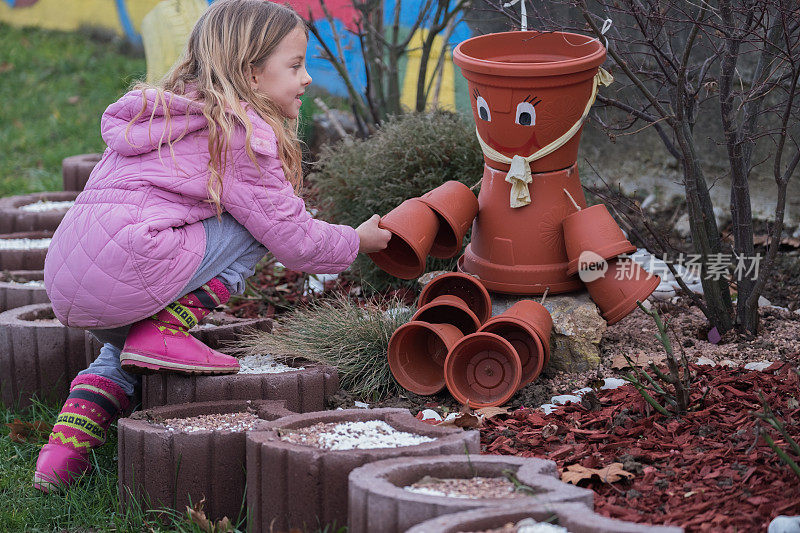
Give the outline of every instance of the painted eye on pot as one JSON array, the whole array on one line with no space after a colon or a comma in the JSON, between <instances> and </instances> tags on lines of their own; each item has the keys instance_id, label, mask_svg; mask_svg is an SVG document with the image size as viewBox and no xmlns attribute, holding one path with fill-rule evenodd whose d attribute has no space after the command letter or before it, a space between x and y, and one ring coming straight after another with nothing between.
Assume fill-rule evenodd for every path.
<instances>
[{"instance_id":1,"label":"painted eye on pot","mask_svg":"<svg viewBox=\"0 0 800 533\"><path fill-rule=\"evenodd\" d=\"M484 98L478 95L476 99L476 104L478 112L478 116L483 120L491 122L491 113L488 105Z\"/></svg>"},{"instance_id":2,"label":"painted eye on pot","mask_svg":"<svg viewBox=\"0 0 800 533\"><path fill-rule=\"evenodd\" d=\"M535 125L536 119L534 104L524 101L519 103L516 110L516 116L515 123L525 126L531 126Z\"/></svg>"}]
</instances>

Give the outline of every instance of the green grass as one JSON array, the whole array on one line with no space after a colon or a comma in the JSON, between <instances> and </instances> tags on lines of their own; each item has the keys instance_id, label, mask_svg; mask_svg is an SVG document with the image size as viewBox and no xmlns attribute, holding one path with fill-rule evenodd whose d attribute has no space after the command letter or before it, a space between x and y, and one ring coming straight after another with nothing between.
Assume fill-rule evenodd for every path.
<instances>
[{"instance_id":1,"label":"green grass","mask_svg":"<svg viewBox=\"0 0 800 533\"><path fill-rule=\"evenodd\" d=\"M84 153L102 152L105 146L100 136L100 118L105 108L123 94L133 80L144 76L146 67L143 55L129 52L120 41L89 31L70 33L27 28L21 29L0 23L0 143L0 197L38 191L61 189L61 160L68 156Z\"/></svg>"}]
</instances>

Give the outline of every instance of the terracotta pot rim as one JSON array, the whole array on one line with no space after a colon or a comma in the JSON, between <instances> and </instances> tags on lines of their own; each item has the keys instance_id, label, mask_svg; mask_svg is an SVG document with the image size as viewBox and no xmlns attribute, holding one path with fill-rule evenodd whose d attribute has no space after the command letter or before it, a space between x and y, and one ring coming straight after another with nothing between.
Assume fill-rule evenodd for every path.
<instances>
[{"instance_id":1,"label":"terracotta pot rim","mask_svg":"<svg viewBox=\"0 0 800 533\"><path fill-rule=\"evenodd\" d=\"M603 317L609 325L615 324L624 318L637 307L636 301L645 301L655 290L661 282L660 276L649 274L653 278L645 284L643 284L635 294L630 296L620 303L611 309L602 313Z\"/></svg>"},{"instance_id":2,"label":"terracotta pot rim","mask_svg":"<svg viewBox=\"0 0 800 533\"><path fill-rule=\"evenodd\" d=\"M468 244L463 255L459 259L457 265L459 272L477 275L480 281L486 289L496 292L507 294L541 295L549 288L549 294L557 294L575 291L583 287L582 281L576 276L567 281L548 283L515 283L487 280L486 275L496 277L500 273L505 276L520 277L530 276L539 272L548 272L554 275L567 269L567 262L544 265L523 265L516 267L491 263L471 253L471 245ZM464 268L465 258L468 253L472 256L472 260L482 272L469 272Z\"/></svg>"},{"instance_id":3,"label":"terracotta pot rim","mask_svg":"<svg viewBox=\"0 0 800 533\"><path fill-rule=\"evenodd\" d=\"M588 248L582 251L590 251L598 255L607 261L615 258L623 254L632 253L638 249L633 244L626 240L624 242L620 241L620 242L610 244L598 249ZM575 275L578 271L579 257L571 259L568 263L567 274L570 275Z\"/></svg>"},{"instance_id":4,"label":"terracotta pot rim","mask_svg":"<svg viewBox=\"0 0 800 533\"><path fill-rule=\"evenodd\" d=\"M449 306L465 313L475 324L476 333L482 324L476 314L471 310L466 302L457 296L451 295L440 295L432 300L428 303L418 308L412 317L412 321L426 322L424 320L420 320L417 318L422 312L437 306ZM458 302L441 301L437 303L436 299L443 298L455 298Z\"/></svg>"},{"instance_id":5,"label":"terracotta pot rim","mask_svg":"<svg viewBox=\"0 0 800 533\"><path fill-rule=\"evenodd\" d=\"M525 330L532 338L534 342L539 348L541 356L535 369L526 377L525 366L522 367L522 374L520 382L520 387L528 384L534 381L541 373L549 358L546 352L549 352L549 345L545 347L541 332L532 324L524 320L517 317L505 317L501 314L491 318L485 323L481 327L478 332L494 333L486 330L487 326L491 327L503 322L517 326Z\"/></svg>"},{"instance_id":6,"label":"terracotta pot rim","mask_svg":"<svg viewBox=\"0 0 800 533\"><path fill-rule=\"evenodd\" d=\"M440 224L439 233L443 231L448 231L453 235L453 239L456 244L447 248L443 248L443 250L436 254L433 248L429 254L434 257L444 259L451 258L459 253L464 236L467 233L459 231L457 223L449 213L435 204L426 199L420 197L419 200L426 205L438 215L446 224Z\"/></svg>"},{"instance_id":7,"label":"terracotta pot rim","mask_svg":"<svg viewBox=\"0 0 800 533\"><path fill-rule=\"evenodd\" d=\"M482 325L491 318L491 312L492 308L491 299L487 289L479 279L472 275L464 272L449 272L436 277L430 281L422 290L418 298L418 303L421 307L426 304L431 302L435 298L429 298L430 294L436 286L443 283L447 280L453 278L462 279L466 282L471 283L480 294L484 302L484 309L479 317L477 310L473 311Z\"/></svg>"},{"instance_id":8,"label":"terracotta pot rim","mask_svg":"<svg viewBox=\"0 0 800 533\"><path fill-rule=\"evenodd\" d=\"M477 332L465 336L456 343L451 349L446 358L444 368L444 372L447 388L457 401L463 404L469 402L470 407L485 407L501 405L510 399L516 391L520 388L521 384L522 366L516 351L511 343L497 334L484 332ZM488 402L474 402L461 394L461 391L452 386L453 378L453 361L458 355L458 349L475 341L475 339L489 339L500 346L511 361L516 363L514 365L518 379L512 380L515 382L514 386L510 387L495 399Z\"/></svg>"},{"instance_id":9,"label":"terracotta pot rim","mask_svg":"<svg viewBox=\"0 0 800 533\"><path fill-rule=\"evenodd\" d=\"M511 31L507 32L491 33L470 38L458 44L453 52L453 62L464 70L485 74L515 77L527 77L554 76L584 72L594 69L604 62L607 51L597 39L589 36L568 32ZM473 48L477 48L481 51L494 48L496 39L515 39L519 41L529 37L545 36L545 40L550 41L555 36L565 39L573 38L576 42L571 44L577 48L594 43L595 45L589 53L572 58L554 61L545 61L536 63L522 62L507 62L478 57Z\"/></svg>"}]
</instances>

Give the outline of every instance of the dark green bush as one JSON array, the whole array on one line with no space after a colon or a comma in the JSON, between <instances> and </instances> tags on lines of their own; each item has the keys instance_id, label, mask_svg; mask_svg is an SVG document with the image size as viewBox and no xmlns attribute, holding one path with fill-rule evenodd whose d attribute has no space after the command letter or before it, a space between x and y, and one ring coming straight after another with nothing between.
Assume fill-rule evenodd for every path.
<instances>
[{"instance_id":1,"label":"dark green bush","mask_svg":"<svg viewBox=\"0 0 800 533\"><path fill-rule=\"evenodd\" d=\"M407 199L421 195L448 180L458 180L472 187L482 176L482 156L471 119L446 111L428 113L414 113L392 118L375 134L369 138L325 147L309 180L318 189L323 218L332 222L356 226L374 214L384 215ZM360 276L364 285L379 290L411 284L384 273L365 256L360 255L353 267L354 273ZM429 258L426 270L453 269L456 260L438 260Z\"/></svg>"}]
</instances>

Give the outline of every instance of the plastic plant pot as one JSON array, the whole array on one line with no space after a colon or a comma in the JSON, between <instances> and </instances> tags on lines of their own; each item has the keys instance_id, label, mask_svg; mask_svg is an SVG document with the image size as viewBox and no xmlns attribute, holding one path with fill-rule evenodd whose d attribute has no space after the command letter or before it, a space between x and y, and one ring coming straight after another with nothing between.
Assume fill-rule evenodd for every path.
<instances>
[{"instance_id":1,"label":"plastic plant pot","mask_svg":"<svg viewBox=\"0 0 800 533\"><path fill-rule=\"evenodd\" d=\"M346 525L348 516L348 477L351 471L367 463L395 457L465 454L479 455L480 439L478 431L465 431L460 428L435 426L417 420L407 409L383 409L348 409L288 416L265 424L269 429L249 432L247 436L247 496L250 532L288 531L295 527L302 531L316 531L321 525L335 523L337 528ZM429 442L390 448L352 449L332 450L283 440L279 434L323 423L366 422L380 419L396 430L432 438Z\"/></svg>"},{"instance_id":2,"label":"plastic plant pot","mask_svg":"<svg viewBox=\"0 0 800 533\"><path fill-rule=\"evenodd\" d=\"M59 207L58 209L28 210L27 206L41 202L63 202L74 201L78 193L73 191L60 191L56 192L46 192L0 198L0 234L18 232L48 230L53 231L57 228L66 213L68 207Z\"/></svg>"},{"instance_id":3,"label":"plastic plant pot","mask_svg":"<svg viewBox=\"0 0 800 533\"><path fill-rule=\"evenodd\" d=\"M6 407L16 406L22 408L31 405L33 397L56 403L62 403L68 396L70 382L79 372L87 367L84 352L84 331L63 326L55 317L50 304L36 304L17 308L0 313L0 398Z\"/></svg>"},{"instance_id":4,"label":"plastic plant pot","mask_svg":"<svg viewBox=\"0 0 800 533\"><path fill-rule=\"evenodd\" d=\"M246 476L245 468L246 446L246 432L215 429L191 431L171 430L159 423L167 419L192 417L207 415L251 412L261 419L256 424L293 414L279 401L261 401L240 400L182 404L167 406L135 412L130 418L120 419L118 423L118 488L122 509L155 509L166 507L184 513L188 504L194 504L205 498L204 511L209 519L218 520L226 516L235 523L244 504Z\"/></svg>"},{"instance_id":5,"label":"plastic plant pot","mask_svg":"<svg viewBox=\"0 0 800 533\"><path fill-rule=\"evenodd\" d=\"M356 468L349 476L349 533L402 533L418 523L440 516L472 509L489 508L511 504L520 505L568 502L576 502L591 508L593 504L593 491L561 482L557 477L556 463L549 460L508 456L459 454L425 457L406 457L379 461ZM504 478L509 471L522 483L535 492L515 499L478 497L470 498L414 492L405 488L428 476L439 479Z\"/></svg>"},{"instance_id":6,"label":"plastic plant pot","mask_svg":"<svg viewBox=\"0 0 800 533\"><path fill-rule=\"evenodd\" d=\"M43 239L52 239L53 231L35 231L33 232L19 232L4 234L0 235L0 240L18 242L20 247L11 247L10 242L6 243L0 251L0 270L43 270L45 257L47 252L47 247L38 246L34 247L25 244L26 240L37 241Z\"/></svg>"},{"instance_id":7,"label":"plastic plant pot","mask_svg":"<svg viewBox=\"0 0 800 533\"><path fill-rule=\"evenodd\" d=\"M478 331L497 334L510 342L515 349L522 365L522 372L521 385L525 385L531 382L538 376L549 361L550 351L549 341L553 324L551 315L543 305L531 300L521 300L505 312L490 319Z\"/></svg>"},{"instance_id":8,"label":"plastic plant pot","mask_svg":"<svg viewBox=\"0 0 800 533\"><path fill-rule=\"evenodd\" d=\"M440 275L431 280L422 290L418 299L418 309L427 304L437 297L445 295L455 296L464 301L475 314L482 325L491 317L492 305L491 298L487 290L477 278L468 274L454 272Z\"/></svg>"},{"instance_id":9,"label":"plastic plant pot","mask_svg":"<svg viewBox=\"0 0 800 533\"><path fill-rule=\"evenodd\" d=\"M49 299L42 283L43 279L43 271L39 270L35 271L16 271L0 272L0 312L19 307L35 304L44 303L48 303ZM38 282L33 285L29 285L30 282Z\"/></svg>"},{"instance_id":10,"label":"plastic plant pot","mask_svg":"<svg viewBox=\"0 0 800 533\"><path fill-rule=\"evenodd\" d=\"M507 340L493 333L479 332L465 336L452 348L445 361L444 370L447 388L456 400L471 407L485 407L502 405L517 391L521 384L522 368L520 360L512 344Z\"/></svg>"},{"instance_id":11,"label":"plastic plant pot","mask_svg":"<svg viewBox=\"0 0 800 533\"><path fill-rule=\"evenodd\" d=\"M520 505L511 504L492 508L486 508L460 512L442 516L422 522L409 529L405 533L444 533L473 532L499 529L510 523L517 523L526 518L531 518L537 522L544 522L561 527L572 533L683 533L683 528L670 526L658 526L624 521L601 516L585 505L574 503L531 503Z\"/></svg>"},{"instance_id":12,"label":"plastic plant pot","mask_svg":"<svg viewBox=\"0 0 800 533\"><path fill-rule=\"evenodd\" d=\"M368 254L378 267L393 276L403 279L412 279L424 274L427 258L439 229L439 220L435 212L418 199L414 198L405 201L399 206L380 219L379 227L388 230L393 234L386 249L378 252Z\"/></svg>"},{"instance_id":13,"label":"plastic plant pot","mask_svg":"<svg viewBox=\"0 0 800 533\"><path fill-rule=\"evenodd\" d=\"M577 273L579 266L579 260L582 252L593 252L598 259L608 260L623 254L635 252L637 248L629 242L607 209L602 203L574 212L563 220L564 240L569 261L567 271L569 275Z\"/></svg>"},{"instance_id":14,"label":"plastic plant pot","mask_svg":"<svg viewBox=\"0 0 800 533\"><path fill-rule=\"evenodd\" d=\"M82 191L84 188L93 169L102 158L102 154L98 153L83 154L67 157L62 162L62 178L64 191Z\"/></svg>"},{"instance_id":15,"label":"plastic plant pot","mask_svg":"<svg viewBox=\"0 0 800 533\"><path fill-rule=\"evenodd\" d=\"M621 257L609 260L607 271L600 277L592 281L587 281L586 286L592 299L600 309L605 320L610 325L620 321L634 310L637 306L637 301L644 301L653 293L660 283L660 278L647 272L633 260L626 257Z\"/></svg>"},{"instance_id":16,"label":"plastic plant pot","mask_svg":"<svg viewBox=\"0 0 800 533\"><path fill-rule=\"evenodd\" d=\"M440 226L430 251L431 256L439 258L450 258L458 254L461 249L464 238L478 212L478 202L473 192L463 183L451 180L428 192L419 199L431 208L439 216Z\"/></svg>"},{"instance_id":17,"label":"plastic plant pot","mask_svg":"<svg viewBox=\"0 0 800 533\"><path fill-rule=\"evenodd\" d=\"M482 35L465 40L455 47L452 58L467 80L474 118L478 132L486 144L510 158L516 155L526 157L562 136L579 121L592 95L594 78L606 56L606 50L596 38L572 33L560 32L515 31ZM532 173L549 172L569 167L576 162L580 135L579 131L562 147L530 164ZM485 163L501 170L507 170L509 165L501 165L487 158Z\"/></svg>"},{"instance_id":18,"label":"plastic plant pot","mask_svg":"<svg viewBox=\"0 0 800 533\"><path fill-rule=\"evenodd\" d=\"M455 296L443 295L435 298L431 301L419 308L412 317L412 321L420 321L441 324L450 324L456 326L464 335L476 332L479 328L481 324L479 319L475 314L463 300Z\"/></svg>"},{"instance_id":19,"label":"plastic plant pot","mask_svg":"<svg viewBox=\"0 0 800 533\"><path fill-rule=\"evenodd\" d=\"M528 295L543 294L549 287L549 295L582 289L581 280L575 275L567 275L568 260L562 230L562 220L576 210L563 190L568 191L579 206L585 207L586 203L576 165L566 169L535 175L529 186L531 204L520 208L511 208L509 202L511 185L505 181L506 172L485 166L479 198L479 214L474 221L470 243L466 246L459 270L476 275L488 290L503 293Z\"/></svg>"},{"instance_id":20,"label":"plastic plant pot","mask_svg":"<svg viewBox=\"0 0 800 533\"><path fill-rule=\"evenodd\" d=\"M388 362L393 376L402 387L416 394L423 395L435 394L444 388L445 384L443 366L449 350L463 335L460 329L451 324L435 324L418 321L412 321L399 327L391 337L388 348Z\"/></svg>"}]
</instances>

